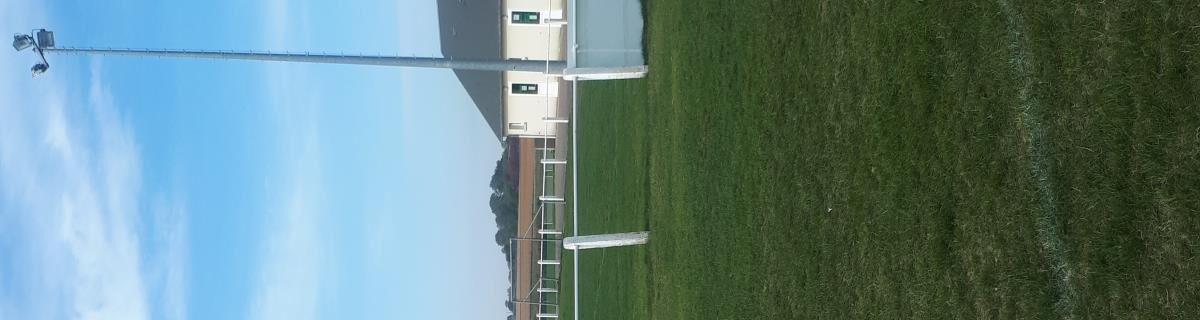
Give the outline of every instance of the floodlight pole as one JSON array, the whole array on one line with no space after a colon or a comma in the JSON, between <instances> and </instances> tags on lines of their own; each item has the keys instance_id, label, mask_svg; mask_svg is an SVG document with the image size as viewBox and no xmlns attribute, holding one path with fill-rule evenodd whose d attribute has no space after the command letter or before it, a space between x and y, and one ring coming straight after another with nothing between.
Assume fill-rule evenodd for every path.
<instances>
[{"instance_id":1,"label":"floodlight pole","mask_svg":"<svg viewBox=\"0 0 1200 320\"><path fill-rule=\"evenodd\" d=\"M566 61L526 60L511 59L505 60L479 60L425 57L375 56L332 54L284 53L245 51L185 50L131 49L96 48L84 47L46 47L40 49L47 53L66 53L158 57L269 61L382 66L409 67L488 71L522 71L561 75L567 67Z\"/></svg>"},{"instance_id":2,"label":"floodlight pole","mask_svg":"<svg viewBox=\"0 0 1200 320\"><path fill-rule=\"evenodd\" d=\"M287 52L281 53L252 51L198 50L135 49L80 47L60 47L55 44L53 32L45 29L36 29L34 35L20 34L14 35L13 46L15 50L22 51L32 46L44 61L31 69L34 75L44 73L49 68L49 64L44 58L45 53L68 53L158 57L269 61L382 66L432 68L481 71L515 71L539 73L552 76L558 76L566 80L593 80L639 78L646 74L648 66L586 67L575 66L574 58L567 58L573 62L558 60L497 59L493 60L461 59L434 57L375 56L363 55L295 53ZM551 123L567 123L562 119L545 119ZM547 24L560 24L566 22L559 20L547 20Z\"/></svg>"}]
</instances>

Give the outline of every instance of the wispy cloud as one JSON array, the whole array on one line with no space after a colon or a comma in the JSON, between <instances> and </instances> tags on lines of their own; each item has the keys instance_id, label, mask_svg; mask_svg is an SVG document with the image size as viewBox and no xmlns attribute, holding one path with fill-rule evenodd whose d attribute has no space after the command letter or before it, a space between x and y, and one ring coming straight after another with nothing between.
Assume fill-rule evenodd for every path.
<instances>
[{"instance_id":1,"label":"wispy cloud","mask_svg":"<svg viewBox=\"0 0 1200 320\"><path fill-rule=\"evenodd\" d=\"M308 36L312 34L308 3L296 3L291 0L268 0L263 2L264 10L262 17L263 42L271 49L290 49L295 50L298 48L287 46L305 46L309 45Z\"/></svg>"},{"instance_id":2,"label":"wispy cloud","mask_svg":"<svg viewBox=\"0 0 1200 320\"><path fill-rule=\"evenodd\" d=\"M311 88L304 87L313 83L306 71L279 64L269 64L264 67L263 87L269 107L275 116L275 126L263 129L273 129L279 138L277 142L281 161L280 171L267 185L273 190L268 207L272 209L265 220L276 222L267 226L263 233L263 244L257 279L253 287L252 299L248 319L316 319L319 311L319 295L322 284L320 264L325 248L318 240L320 211L323 202L322 177L317 109L320 99ZM278 50L302 48L308 41L296 37L308 35L309 19L306 5L292 3L288 0L270 0L265 3L262 22L263 39L269 48Z\"/></svg>"},{"instance_id":3,"label":"wispy cloud","mask_svg":"<svg viewBox=\"0 0 1200 320\"><path fill-rule=\"evenodd\" d=\"M148 292L158 292L159 301L151 307L152 318L165 319L187 319L187 288L189 267L188 262L186 215L186 203L181 197L180 187L175 187L171 193L156 196L149 217L150 230L154 231L149 237L150 243L156 243L158 247L144 248L143 260L148 267L143 277L147 283Z\"/></svg>"},{"instance_id":4,"label":"wispy cloud","mask_svg":"<svg viewBox=\"0 0 1200 320\"><path fill-rule=\"evenodd\" d=\"M173 211L152 213L162 217L163 225L148 228L152 234L139 234L142 197L142 167L135 135L126 119L122 117L100 74L103 70L98 65L93 67L87 89L72 88L75 83L52 73L36 79L29 79L26 72L10 63L0 64L0 153L0 259L0 312L4 319L139 319L155 318L182 319L185 313L185 255L180 254L185 247L183 208L176 204ZM10 53L0 56L1 61L29 60L28 52ZM0 12L18 13L37 12L27 8L5 7ZM142 240L158 241L153 248L142 248ZM163 277L152 277L148 270L160 272ZM3 17L7 20L28 21L19 17ZM87 92L81 98L72 92Z\"/></svg>"},{"instance_id":5,"label":"wispy cloud","mask_svg":"<svg viewBox=\"0 0 1200 320\"><path fill-rule=\"evenodd\" d=\"M266 220L276 222L266 227L258 276L250 309L250 319L284 319L303 320L316 318L321 278L320 264L324 248L318 240L318 224L322 202L321 176L317 130L311 112L296 110L302 115L299 123L282 129L282 156L290 161L281 172L282 177L270 186L278 186L272 210Z\"/></svg>"},{"instance_id":6,"label":"wispy cloud","mask_svg":"<svg viewBox=\"0 0 1200 320\"><path fill-rule=\"evenodd\" d=\"M162 202L173 210L145 214L140 211L142 200L142 166L136 135L121 113L102 77L102 67L93 64L90 79L71 81L55 71L30 80L26 62L35 61L29 52L0 51L0 98L0 319L185 319L186 310L186 241L182 201L177 197ZM0 2L0 29L21 30L48 24L37 2ZM158 223L148 228L139 228L142 218L153 216ZM150 249L141 243L154 243Z\"/></svg>"}]
</instances>

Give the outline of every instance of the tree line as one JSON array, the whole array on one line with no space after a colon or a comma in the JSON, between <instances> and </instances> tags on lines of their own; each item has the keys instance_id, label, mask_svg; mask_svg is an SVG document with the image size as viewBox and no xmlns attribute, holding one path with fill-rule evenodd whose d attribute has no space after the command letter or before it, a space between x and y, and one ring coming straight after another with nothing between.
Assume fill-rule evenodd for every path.
<instances>
[{"instance_id":1,"label":"tree line","mask_svg":"<svg viewBox=\"0 0 1200 320\"><path fill-rule=\"evenodd\" d=\"M517 147L507 144L500 158L497 162L490 184L492 191L489 201L490 208L493 214L497 230L494 236L495 241L504 255L507 261L511 261L509 245L509 239L516 236L518 194L517 185L517 165L510 150L516 151ZM505 304L510 311L509 320L513 318L514 305L506 299Z\"/></svg>"}]
</instances>

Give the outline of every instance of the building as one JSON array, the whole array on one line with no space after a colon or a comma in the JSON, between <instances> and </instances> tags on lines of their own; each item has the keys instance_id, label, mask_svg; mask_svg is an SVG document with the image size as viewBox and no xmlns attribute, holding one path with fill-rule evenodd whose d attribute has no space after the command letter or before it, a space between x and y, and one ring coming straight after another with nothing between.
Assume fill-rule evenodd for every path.
<instances>
[{"instance_id":1,"label":"building","mask_svg":"<svg viewBox=\"0 0 1200 320\"><path fill-rule=\"evenodd\" d=\"M560 21L565 18L565 0L438 0L443 55L452 58L475 59L506 59L565 60L566 27ZM554 137L560 124L546 122L545 117L558 118L564 102L571 101L570 85L559 77L548 77L542 73L518 72L454 71L480 112L498 138L502 140L511 137Z\"/></svg>"},{"instance_id":2,"label":"building","mask_svg":"<svg viewBox=\"0 0 1200 320\"><path fill-rule=\"evenodd\" d=\"M483 60L493 60L502 58L501 31L501 0L438 0L438 9L441 49L444 57L453 58ZM503 74L499 72L455 70L455 74L498 140L504 140L503 96L500 91L503 87Z\"/></svg>"},{"instance_id":3,"label":"building","mask_svg":"<svg viewBox=\"0 0 1200 320\"><path fill-rule=\"evenodd\" d=\"M565 60L565 49L566 36L564 20L565 16L565 0L502 0L501 44L504 59L543 60ZM563 97L570 97L569 85L560 77L530 72L518 72L508 71L504 75L505 86L503 104L505 125L504 130L505 136L532 137L554 137L560 124L546 121L546 117L555 118L560 116L559 107Z\"/></svg>"}]
</instances>

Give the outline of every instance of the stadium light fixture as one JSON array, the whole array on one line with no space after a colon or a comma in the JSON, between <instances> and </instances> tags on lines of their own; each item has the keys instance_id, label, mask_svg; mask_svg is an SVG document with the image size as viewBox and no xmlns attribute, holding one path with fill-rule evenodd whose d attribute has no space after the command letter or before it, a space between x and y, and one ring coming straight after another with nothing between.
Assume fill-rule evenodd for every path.
<instances>
[{"instance_id":1,"label":"stadium light fixture","mask_svg":"<svg viewBox=\"0 0 1200 320\"><path fill-rule=\"evenodd\" d=\"M29 48L34 46L35 44L33 37L29 35L23 34L14 34L13 46L16 51L22 51Z\"/></svg>"},{"instance_id":2,"label":"stadium light fixture","mask_svg":"<svg viewBox=\"0 0 1200 320\"><path fill-rule=\"evenodd\" d=\"M13 39L13 48L17 51L21 51L32 48L38 54L42 61L33 65L30 70L32 75L36 76L44 73L51 67L45 57L45 48L52 48L54 44L53 32L42 29L34 30L36 37L31 34L14 34Z\"/></svg>"}]
</instances>

